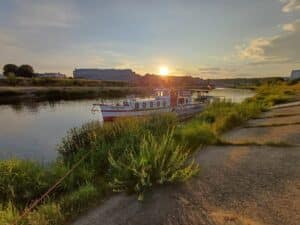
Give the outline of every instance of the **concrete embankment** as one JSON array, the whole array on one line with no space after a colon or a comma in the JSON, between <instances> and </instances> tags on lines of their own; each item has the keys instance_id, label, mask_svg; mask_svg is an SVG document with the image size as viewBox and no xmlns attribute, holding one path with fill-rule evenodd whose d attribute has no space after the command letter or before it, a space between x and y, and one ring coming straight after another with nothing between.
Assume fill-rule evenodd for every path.
<instances>
[{"instance_id":1,"label":"concrete embankment","mask_svg":"<svg viewBox=\"0 0 300 225\"><path fill-rule=\"evenodd\" d=\"M117 195L107 200L99 207L94 209L74 222L73 225L154 225L158 224L171 225L194 225L198 224L221 225L300 225L300 123L300 105L286 105L282 107L275 108L268 112L262 114L260 118L250 121L243 127L232 130L223 136L224 140L234 144L223 146L210 146L200 151L196 158L202 168L200 174L185 184L159 187L147 195L144 202L138 202L135 196L128 196L124 194Z\"/></svg>"}]
</instances>

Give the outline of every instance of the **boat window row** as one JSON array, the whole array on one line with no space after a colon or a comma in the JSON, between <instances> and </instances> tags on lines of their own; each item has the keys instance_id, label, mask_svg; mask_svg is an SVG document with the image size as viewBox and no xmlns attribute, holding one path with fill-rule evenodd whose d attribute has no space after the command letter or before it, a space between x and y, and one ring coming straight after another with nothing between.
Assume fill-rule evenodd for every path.
<instances>
[{"instance_id":1,"label":"boat window row","mask_svg":"<svg viewBox=\"0 0 300 225\"><path fill-rule=\"evenodd\" d=\"M178 98L178 104L183 105L184 104L188 104L189 103L189 99L187 98Z\"/></svg>"},{"instance_id":2,"label":"boat window row","mask_svg":"<svg viewBox=\"0 0 300 225\"><path fill-rule=\"evenodd\" d=\"M167 107L167 102L165 101L154 101L156 102L150 101L152 102L148 102L148 103L149 107L148 108L160 107ZM147 102L136 102L135 105L135 109L140 109L140 108L144 109L147 108L147 107Z\"/></svg>"}]
</instances>

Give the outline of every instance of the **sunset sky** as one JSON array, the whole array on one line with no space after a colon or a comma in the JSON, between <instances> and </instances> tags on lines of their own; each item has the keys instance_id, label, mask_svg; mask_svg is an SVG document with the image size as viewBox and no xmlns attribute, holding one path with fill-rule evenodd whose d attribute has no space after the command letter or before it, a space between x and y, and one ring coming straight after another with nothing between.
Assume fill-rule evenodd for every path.
<instances>
[{"instance_id":1,"label":"sunset sky","mask_svg":"<svg viewBox=\"0 0 300 225\"><path fill-rule=\"evenodd\" d=\"M280 76L288 75L292 69L300 69L300 0L83 0L11 0L7 1L1 0L0 5L0 67L7 63L24 64L32 64L37 72L60 72L71 75L74 68L130 68L140 74L151 73L159 73L159 69L163 66L167 66L171 74L178 75L195 75L207 78Z\"/></svg>"}]
</instances>

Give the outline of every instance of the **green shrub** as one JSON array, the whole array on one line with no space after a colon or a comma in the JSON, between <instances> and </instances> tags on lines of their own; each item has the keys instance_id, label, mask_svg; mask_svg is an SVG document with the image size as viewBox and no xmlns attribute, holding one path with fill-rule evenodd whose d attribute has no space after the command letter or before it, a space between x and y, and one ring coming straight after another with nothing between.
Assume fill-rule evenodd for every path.
<instances>
[{"instance_id":1,"label":"green shrub","mask_svg":"<svg viewBox=\"0 0 300 225\"><path fill-rule=\"evenodd\" d=\"M115 191L133 191L139 194L139 200L143 200L144 191L157 184L172 183L172 182L183 181L196 174L198 170L198 166L192 161L188 161L190 157L190 151L187 150L182 146L176 144L173 139L173 133L169 132L161 138L155 138L151 133L145 136L139 146L139 151L136 152L129 148L124 150L125 154L122 158L117 159L110 155L109 159L112 169L112 177L111 185Z\"/></svg>"},{"instance_id":2,"label":"green shrub","mask_svg":"<svg viewBox=\"0 0 300 225\"><path fill-rule=\"evenodd\" d=\"M49 186L47 174L44 168L37 163L28 161L13 159L12 160L0 161L0 198L1 202L6 202L11 201L15 203L20 203L25 204L30 201L41 195Z\"/></svg>"}]
</instances>

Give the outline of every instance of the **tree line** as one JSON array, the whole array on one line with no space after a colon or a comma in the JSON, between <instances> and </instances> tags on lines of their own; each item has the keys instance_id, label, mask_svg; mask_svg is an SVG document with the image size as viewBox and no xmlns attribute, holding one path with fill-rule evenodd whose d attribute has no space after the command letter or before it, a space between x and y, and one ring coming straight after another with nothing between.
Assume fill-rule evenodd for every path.
<instances>
[{"instance_id":1,"label":"tree line","mask_svg":"<svg viewBox=\"0 0 300 225\"><path fill-rule=\"evenodd\" d=\"M20 77L34 77L35 75L33 67L30 65L25 64L25 65L18 66L14 64L7 64L3 66L3 75L7 77L13 76Z\"/></svg>"}]
</instances>

